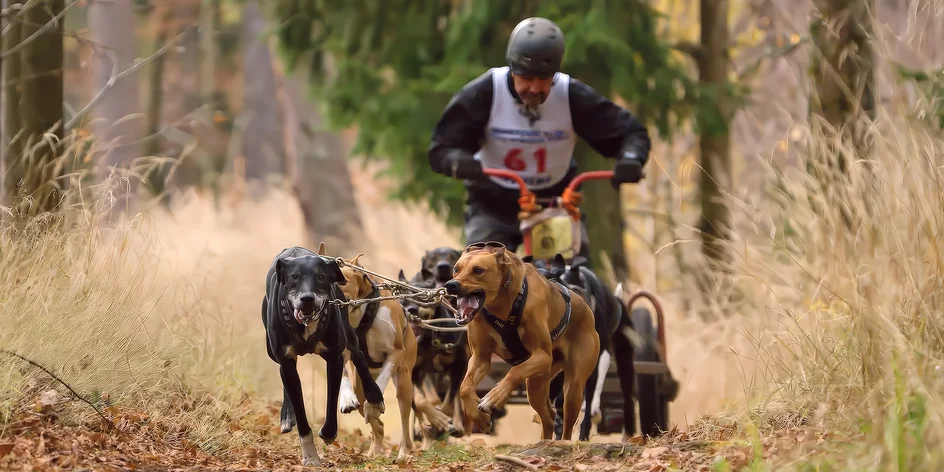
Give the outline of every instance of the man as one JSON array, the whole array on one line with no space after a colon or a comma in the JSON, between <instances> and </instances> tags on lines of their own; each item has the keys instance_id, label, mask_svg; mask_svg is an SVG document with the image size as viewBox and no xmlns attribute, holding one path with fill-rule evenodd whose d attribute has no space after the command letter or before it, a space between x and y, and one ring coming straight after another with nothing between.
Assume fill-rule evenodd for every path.
<instances>
[{"instance_id":1,"label":"man","mask_svg":"<svg viewBox=\"0 0 944 472\"><path fill-rule=\"evenodd\" d=\"M646 128L628 112L580 81L560 71L565 48L563 34L556 24L545 18L528 18L518 24L511 33L506 52L507 66L491 69L467 84L454 96L442 114L433 134L429 151L430 166L435 172L457 179L463 179L468 193L464 228L468 244L492 240L501 242L514 252L522 240L517 219L519 193L514 182L483 175L482 167L508 169L518 172L540 201L559 196L578 171L572 153L578 136L601 155L616 159L612 184L616 189L620 184L638 182L648 158L651 143ZM590 258L585 223L581 220L582 240L580 255Z\"/></svg>"}]
</instances>

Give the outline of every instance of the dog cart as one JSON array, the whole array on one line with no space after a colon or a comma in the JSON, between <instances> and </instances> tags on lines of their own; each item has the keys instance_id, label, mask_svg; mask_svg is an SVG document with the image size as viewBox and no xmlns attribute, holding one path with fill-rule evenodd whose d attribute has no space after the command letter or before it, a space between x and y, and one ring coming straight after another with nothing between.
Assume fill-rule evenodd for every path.
<instances>
[{"instance_id":1,"label":"dog cart","mask_svg":"<svg viewBox=\"0 0 944 472\"><path fill-rule=\"evenodd\" d=\"M634 340L635 394L639 407L640 432L645 436L657 436L669 429L669 403L675 399L679 386L668 368L665 347L665 324L660 308L654 317L648 308L630 306ZM579 251L581 234L579 223L579 209L573 206L565 208L561 197L556 198L542 209L521 177L512 172L498 169L484 169L487 175L510 179L518 184L521 194L521 211L519 218L524 242L516 252L520 257L531 256L533 263L542 260L548 265L559 253L569 262ZM602 418L597 427L598 434L621 434L623 430L623 408L635 408L635 405L624 405L622 391L615 362L610 362L603 385L600 404ZM493 355L490 375L477 385L478 397L483 397L507 372L510 366L498 357ZM574 192L585 181L612 178L613 171L590 171L577 175L563 194ZM529 405L523 382L513 393L506 404ZM493 433L504 412L493 410Z\"/></svg>"}]
</instances>

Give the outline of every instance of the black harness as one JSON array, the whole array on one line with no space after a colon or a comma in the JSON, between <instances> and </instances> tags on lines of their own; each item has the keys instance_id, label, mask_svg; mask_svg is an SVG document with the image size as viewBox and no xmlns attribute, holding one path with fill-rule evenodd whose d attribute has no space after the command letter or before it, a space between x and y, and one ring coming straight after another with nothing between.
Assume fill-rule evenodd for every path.
<instances>
[{"instance_id":1,"label":"black harness","mask_svg":"<svg viewBox=\"0 0 944 472\"><path fill-rule=\"evenodd\" d=\"M520 323L528 292L527 277L523 279L521 289L515 299L507 320L502 320L483 307L483 315L489 323L499 334L505 347L511 354L510 358L503 358L503 360L512 366L518 365L529 359L531 354L523 344L517 329ZM565 313L557 327L550 333L551 341L555 341L563 334L570 322L572 305L570 292L567 287L555 280L551 280L560 288L560 293L565 302Z\"/></svg>"},{"instance_id":2,"label":"black harness","mask_svg":"<svg viewBox=\"0 0 944 472\"><path fill-rule=\"evenodd\" d=\"M379 308L379 301L374 301L367 304L364 314L355 330L358 340L359 346L364 355L368 367L374 369L381 368L384 362L377 362L372 359L367 351L366 333L370 328L374 321ZM375 298L379 297L379 290L375 284L372 291L367 298Z\"/></svg>"}]
</instances>

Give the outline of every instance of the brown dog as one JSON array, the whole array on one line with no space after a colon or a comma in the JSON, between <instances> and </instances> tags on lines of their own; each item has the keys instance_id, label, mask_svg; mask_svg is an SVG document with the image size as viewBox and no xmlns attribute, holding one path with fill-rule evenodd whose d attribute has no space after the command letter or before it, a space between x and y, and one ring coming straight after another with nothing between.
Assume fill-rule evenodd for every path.
<instances>
[{"instance_id":1,"label":"brown dog","mask_svg":"<svg viewBox=\"0 0 944 472\"><path fill-rule=\"evenodd\" d=\"M410 421L414 395L414 390L411 376L417 357L417 343L402 307L397 300L381 300L349 309L349 321L356 331L361 348L365 355L373 378L383 392L391 379L395 384L401 422L402 433L397 460L412 456L413 444L410 432ZM382 455L384 434L382 422L377 418L366 415L361 406L365 401L363 389L359 379L351 370L352 364L347 362L341 384L339 403L342 413L348 413L355 408L366 418L372 429L373 441L370 455ZM347 262L341 270L346 282L341 288L346 298L350 300L390 296L390 291L377 289L377 283L370 276L351 267L358 266L359 255ZM353 393L349 379L354 379Z\"/></svg>"},{"instance_id":2,"label":"brown dog","mask_svg":"<svg viewBox=\"0 0 944 472\"><path fill-rule=\"evenodd\" d=\"M542 424L542 439L551 439L556 413L549 398L549 382L559 371L564 373L564 398L563 439L570 440L583 398L584 387L596 364L600 342L594 326L594 317L588 304L579 296L572 295L567 288L542 276L533 265L526 263L500 243L488 242L468 246L454 267L454 278L445 284L448 293L458 296L457 324L468 325L468 339L472 354L460 391L466 430L470 432L472 421L485 432L489 430L491 408L504 406L511 393L522 381L526 382L529 403L539 416ZM489 374L493 352L512 366L502 380L480 401L476 394L476 386Z\"/></svg>"}]
</instances>

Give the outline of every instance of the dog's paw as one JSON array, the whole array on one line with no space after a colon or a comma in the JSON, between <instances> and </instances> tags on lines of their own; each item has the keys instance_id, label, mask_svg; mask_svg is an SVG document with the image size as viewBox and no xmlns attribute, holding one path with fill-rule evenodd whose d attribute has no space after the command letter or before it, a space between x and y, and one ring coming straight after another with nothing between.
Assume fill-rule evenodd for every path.
<instances>
[{"instance_id":1,"label":"dog's paw","mask_svg":"<svg viewBox=\"0 0 944 472\"><path fill-rule=\"evenodd\" d=\"M280 431L283 435L292 431L296 423L294 418L284 418L280 424Z\"/></svg>"},{"instance_id":2,"label":"dog's paw","mask_svg":"<svg viewBox=\"0 0 944 472\"><path fill-rule=\"evenodd\" d=\"M492 423L490 414L480 410L474 410L471 414L472 423L483 434L487 434L491 431Z\"/></svg>"},{"instance_id":3,"label":"dog's paw","mask_svg":"<svg viewBox=\"0 0 944 472\"><path fill-rule=\"evenodd\" d=\"M401 464L406 463L412 462L414 458L412 451L406 451L400 450L397 456L396 461Z\"/></svg>"},{"instance_id":4,"label":"dog's paw","mask_svg":"<svg viewBox=\"0 0 944 472\"><path fill-rule=\"evenodd\" d=\"M450 426L450 418L444 413L437 409L430 409L432 410L427 416L427 421L436 429L440 431L446 431Z\"/></svg>"},{"instance_id":5,"label":"dog's paw","mask_svg":"<svg viewBox=\"0 0 944 472\"><path fill-rule=\"evenodd\" d=\"M299 438L302 451L302 464L305 466L321 466L321 461L312 437L310 434Z\"/></svg>"},{"instance_id":6,"label":"dog's paw","mask_svg":"<svg viewBox=\"0 0 944 472\"><path fill-rule=\"evenodd\" d=\"M486 412L491 414L494 410L501 408L507 400L510 392L502 386L504 385L499 384L488 392L481 400L478 405L478 409L481 411Z\"/></svg>"},{"instance_id":7,"label":"dog's paw","mask_svg":"<svg viewBox=\"0 0 944 472\"><path fill-rule=\"evenodd\" d=\"M378 404L368 402L364 408L364 412L365 424L369 424L375 421L382 425L380 418L381 414L383 414L385 410L385 406L382 402Z\"/></svg>"},{"instance_id":8,"label":"dog's paw","mask_svg":"<svg viewBox=\"0 0 944 472\"><path fill-rule=\"evenodd\" d=\"M341 413L346 414L356 410L360 405L355 393L351 390L342 388L339 394L339 404Z\"/></svg>"},{"instance_id":9,"label":"dog's paw","mask_svg":"<svg viewBox=\"0 0 944 472\"><path fill-rule=\"evenodd\" d=\"M332 431L326 431L325 427L322 427L319 431L318 435L325 443L329 445L334 443L337 437L337 427Z\"/></svg>"},{"instance_id":10,"label":"dog's paw","mask_svg":"<svg viewBox=\"0 0 944 472\"><path fill-rule=\"evenodd\" d=\"M602 420L602 412L600 408L599 404L591 405L591 422L594 424L599 424Z\"/></svg>"}]
</instances>

